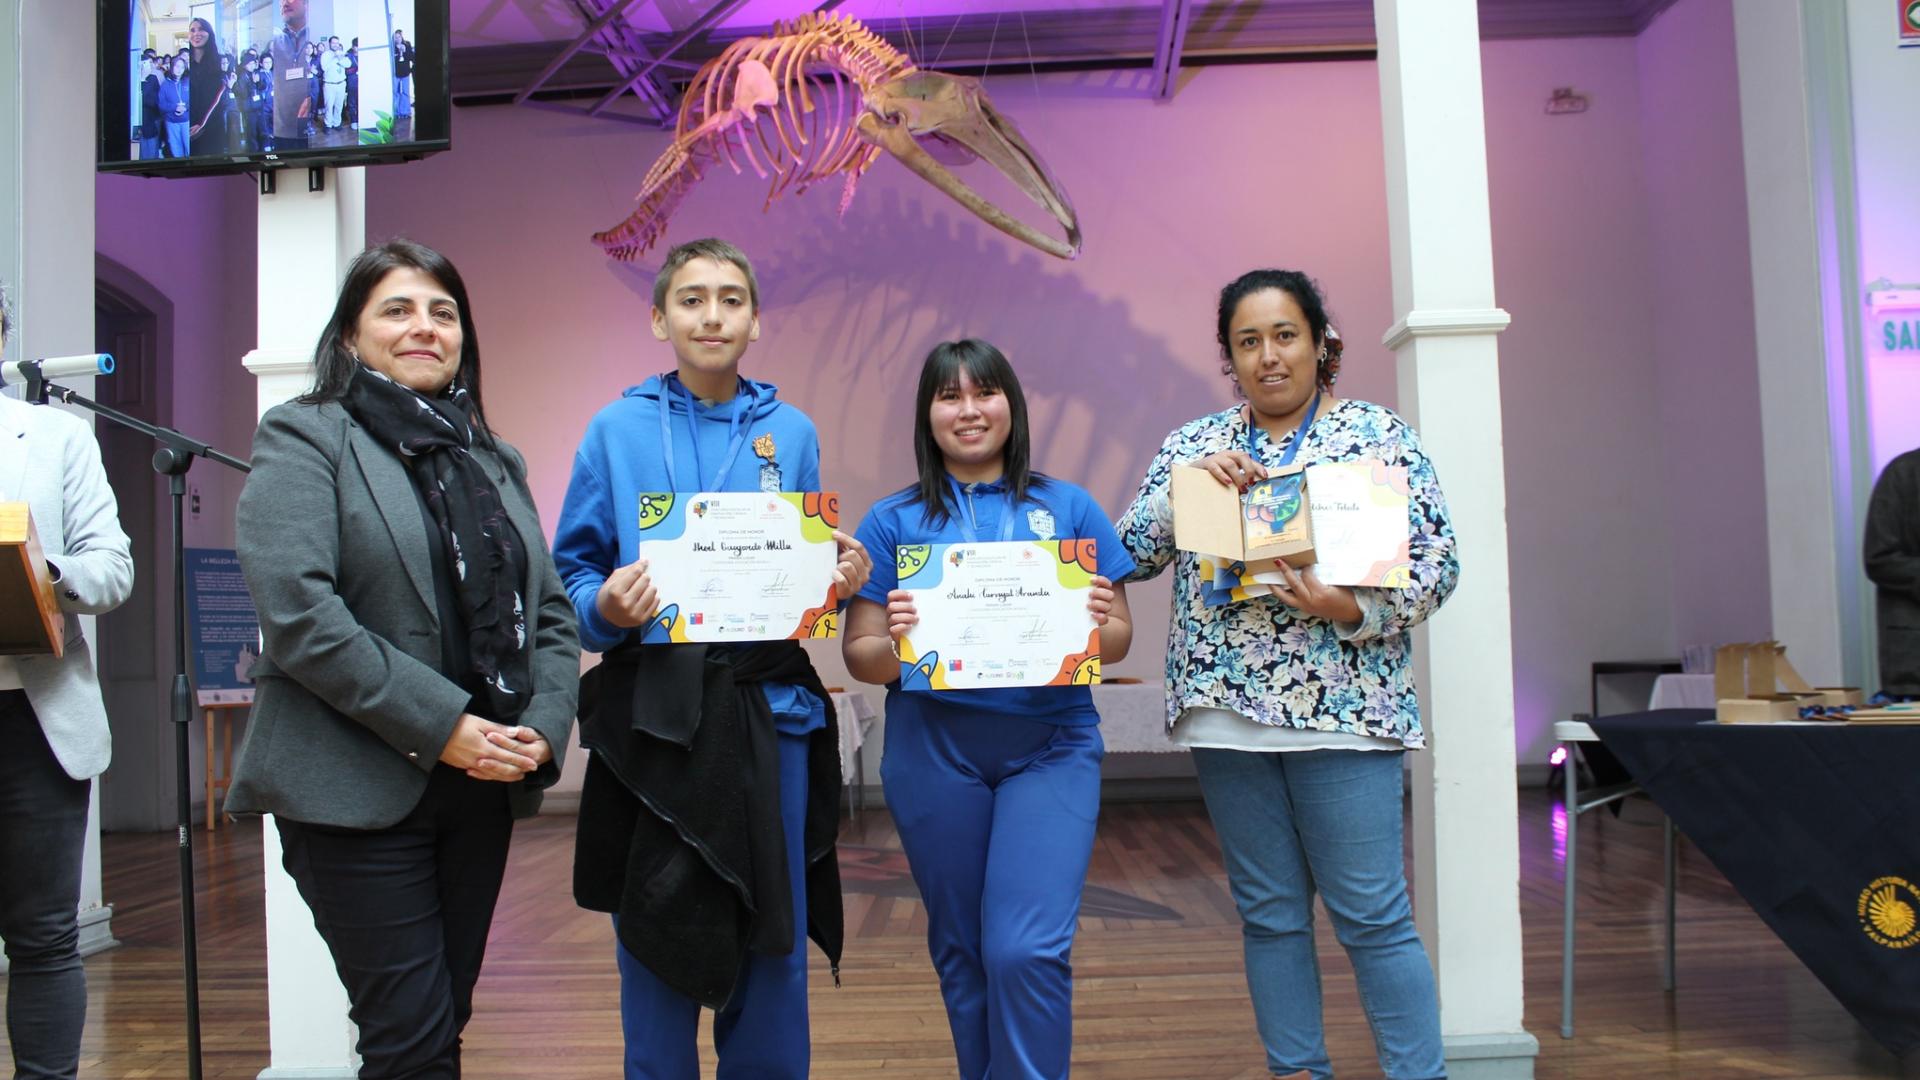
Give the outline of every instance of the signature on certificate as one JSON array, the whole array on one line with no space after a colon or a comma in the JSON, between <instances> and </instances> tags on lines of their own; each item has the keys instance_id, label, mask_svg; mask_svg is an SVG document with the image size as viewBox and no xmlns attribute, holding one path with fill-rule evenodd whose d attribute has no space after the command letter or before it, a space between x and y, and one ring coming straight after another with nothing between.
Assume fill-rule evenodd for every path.
<instances>
[{"instance_id":1,"label":"signature on certificate","mask_svg":"<svg viewBox=\"0 0 1920 1080\"><path fill-rule=\"evenodd\" d=\"M716 577L708 579L699 587L698 594L699 598L716 598L724 595L726 588L724 579Z\"/></svg>"},{"instance_id":2,"label":"signature on certificate","mask_svg":"<svg viewBox=\"0 0 1920 1080\"><path fill-rule=\"evenodd\" d=\"M959 638L960 643L970 645L982 643L983 638L977 626L970 624L963 629Z\"/></svg>"},{"instance_id":3,"label":"signature on certificate","mask_svg":"<svg viewBox=\"0 0 1920 1080\"><path fill-rule=\"evenodd\" d=\"M766 581L762 588L762 595L773 597L783 597L791 594L793 587L791 575L783 571L777 571Z\"/></svg>"},{"instance_id":4,"label":"signature on certificate","mask_svg":"<svg viewBox=\"0 0 1920 1080\"><path fill-rule=\"evenodd\" d=\"M1051 635L1051 628L1049 623L1040 619L1034 619L1019 633L1019 642L1024 643L1035 643L1047 640Z\"/></svg>"}]
</instances>

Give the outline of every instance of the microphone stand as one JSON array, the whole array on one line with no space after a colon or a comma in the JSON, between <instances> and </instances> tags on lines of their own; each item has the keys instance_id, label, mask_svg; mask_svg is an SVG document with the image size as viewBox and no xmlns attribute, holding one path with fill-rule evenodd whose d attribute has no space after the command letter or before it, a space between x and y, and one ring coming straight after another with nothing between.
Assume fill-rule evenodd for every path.
<instances>
[{"instance_id":1,"label":"microphone stand","mask_svg":"<svg viewBox=\"0 0 1920 1080\"><path fill-rule=\"evenodd\" d=\"M251 465L174 430L157 426L120 412L43 379L37 366L24 367L27 376L24 401L45 406L50 397L88 410L123 427L145 434L161 445L152 462L155 471L168 477L172 508L175 668L171 686L171 716L175 731L177 830L182 920L189 1080L202 1079L191 807L189 734L194 707L188 679L183 512L187 473L196 457L203 457L246 474Z\"/></svg>"}]
</instances>

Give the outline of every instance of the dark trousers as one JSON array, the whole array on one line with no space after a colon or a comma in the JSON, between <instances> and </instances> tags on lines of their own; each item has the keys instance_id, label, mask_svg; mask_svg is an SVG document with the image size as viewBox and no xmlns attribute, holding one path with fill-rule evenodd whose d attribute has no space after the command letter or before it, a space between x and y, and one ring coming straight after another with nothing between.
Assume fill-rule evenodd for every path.
<instances>
[{"instance_id":1,"label":"dark trousers","mask_svg":"<svg viewBox=\"0 0 1920 1080\"><path fill-rule=\"evenodd\" d=\"M0 931L9 965L6 1025L18 1079L75 1078L87 1003L84 971L78 951L77 917L91 780L73 781L56 760L24 691L0 691L0 744L11 748L9 767L0 771Z\"/></svg>"},{"instance_id":2,"label":"dark trousers","mask_svg":"<svg viewBox=\"0 0 1920 1080\"><path fill-rule=\"evenodd\" d=\"M352 830L277 819L286 869L312 911L351 1001L350 1018L358 1025L361 1080L454 1080L459 1077L460 1034L468 1021L494 909L504 874L512 827L504 784L475 780L445 764L438 765L419 804L403 821L385 830Z\"/></svg>"}]
</instances>

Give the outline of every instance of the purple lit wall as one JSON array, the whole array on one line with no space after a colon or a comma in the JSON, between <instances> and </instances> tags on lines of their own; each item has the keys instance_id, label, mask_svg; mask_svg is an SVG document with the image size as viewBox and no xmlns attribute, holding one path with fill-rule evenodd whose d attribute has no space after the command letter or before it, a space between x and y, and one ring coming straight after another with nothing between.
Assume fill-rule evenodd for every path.
<instances>
[{"instance_id":1,"label":"purple lit wall","mask_svg":"<svg viewBox=\"0 0 1920 1080\"><path fill-rule=\"evenodd\" d=\"M1085 483L1111 512L1123 507L1161 436L1182 421L1230 401L1211 338L1212 294L1235 273L1258 264L1300 266L1319 276L1352 346L1341 392L1392 403L1395 375L1378 337L1391 320L1376 69L1370 63L1312 63L1192 71L1171 106L1145 102L1139 73L992 77L988 89L1054 165L1080 209L1089 245L1079 263L1060 264L1005 241L887 159L877 163L842 222L831 191L782 202L760 214L761 182L716 172L681 208L671 240L718 232L741 240L766 280L764 335L747 364L813 413L824 431L827 477L855 508L907 481L910 383L925 348L944 337L978 333L1006 347L1029 385L1040 466ZM1697 309L1702 321L1749 322L1751 302L1737 286L1661 294L1642 145L1646 123L1633 40L1500 42L1485 49L1498 289L1515 322L1503 341L1522 760L1541 760L1551 721L1584 706L1588 662L1676 650L1674 584L1703 574L1715 523L1671 477L1667 411L1695 411L1743 431L1738 403L1755 399L1751 349L1730 341L1710 374L1668 379L1649 331L1674 308ZM407 169L370 174L369 232L408 232L449 249L471 281L488 342L490 387L516 386L491 409L528 454L541 505L558 506L578 426L603 401L671 360L645 329L650 271L600 262L583 239L621 217L662 136L534 111L463 110L454 152ZM1737 133L1694 150L1707 179L1663 191L1660 213L1707 219L1705 244L1738 244L1713 176L1740 176ZM1168 600L1161 582L1134 590L1142 645L1118 673L1157 676ZM1704 584L1684 596L1703 625L1746 625L1748 605ZM1541 107L1553 87L1572 83L1596 95L1584 116L1546 117ZM1724 56L1675 92L1724 79L1713 102L1732 108L1731 45ZM1759 489L1758 453L1730 462L1725 482L1734 492ZM1703 454L1706 434L1676 453ZM1743 267L1743 246L1724 257Z\"/></svg>"},{"instance_id":2,"label":"purple lit wall","mask_svg":"<svg viewBox=\"0 0 1920 1080\"><path fill-rule=\"evenodd\" d=\"M1255 265L1303 266L1321 279L1352 342L1342 392L1391 401L1395 375L1378 335L1391 322L1377 82L1371 64L1321 64L1200 71L1168 108L1146 101L1141 71L1047 77L994 77L988 90L1059 172L1080 213L1089 247L1078 263L1064 264L1006 240L889 159L876 163L842 221L835 189L784 199L762 215L763 181L716 171L683 204L668 240L718 233L737 239L755 259L764 287L763 335L744 365L810 411L824 432L826 477L856 509L911 478L909 407L918 361L935 341L970 334L994 339L1018 364L1031 400L1038 466L1085 484L1112 513L1125 506L1160 439L1178 423L1232 401L1212 340L1213 296L1230 277ZM606 263L585 238L619 219L664 137L632 128L535 112L492 109L462 111L455 151L411 168L370 174L369 234L409 233L447 248L471 282L488 345L490 386L517 385L512 397L489 408L528 454L541 506L558 507L579 426L621 388L671 366L671 356L647 331L647 298L658 253L639 268ZM1168 596L1159 582L1135 591L1143 644L1120 673L1157 676ZM1313 114L1312 138L1289 118Z\"/></svg>"},{"instance_id":3,"label":"purple lit wall","mask_svg":"<svg viewBox=\"0 0 1920 1080\"><path fill-rule=\"evenodd\" d=\"M173 304L171 424L229 452L246 456L253 432L253 391L238 358L253 347L255 335L255 193L250 179L241 176L180 181L146 179L121 175L102 175L96 181L96 250L167 295ZM230 547L233 535L231 509L243 481L227 470L203 465L192 472L191 483L201 493L204 512L186 521L187 543L198 546Z\"/></svg>"},{"instance_id":4,"label":"purple lit wall","mask_svg":"<svg viewBox=\"0 0 1920 1080\"><path fill-rule=\"evenodd\" d=\"M1891 5L1849 0L1848 12L1860 275L1862 284L1884 277L1902 285L1920 284L1920 194L1914 185L1920 174L1920 143L1913 117L1913 104L1920 99L1920 48L1897 48ZM1871 445L1871 472L1874 477L1891 457L1920 446L1920 344L1905 348L1896 329L1894 347L1888 349L1883 337L1885 321L1904 323L1920 334L1920 310L1888 311L1876 319L1859 297L1854 310L1862 321Z\"/></svg>"},{"instance_id":5,"label":"purple lit wall","mask_svg":"<svg viewBox=\"0 0 1920 1080\"><path fill-rule=\"evenodd\" d=\"M1639 93L1632 39L1563 39L1495 43L1484 48L1489 170L1497 299L1514 317L1500 344L1506 448L1510 570L1514 605L1516 723L1521 762L1544 761L1547 726L1588 706L1588 665L1595 660L1666 654L1673 648L1668 582L1672 531L1659 474L1662 442L1659 422L1646 409L1658 368L1643 342L1655 305L1641 160ZM1555 86L1572 86L1591 97L1590 111L1577 115L1547 116L1543 104Z\"/></svg>"},{"instance_id":6,"label":"purple lit wall","mask_svg":"<svg viewBox=\"0 0 1920 1080\"><path fill-rule=\"evenodd\" d=\"M1658 419L1663 457L1652 479L1663 491L1673 536L1668 582L1676 646L1768 638L1771 621L1768 591L1747 585L1769 580L1762 451L1748 224L1731 0L1691 0L1668 9L1636 40L1641 96L1642 171L1648 203L1649 283L1654 291L1653 316L1643 334L1623 326L1617 340L1621 352L1645 350L1655 369L1644 400L1628 406Z\"/></svg>"},{"instance_id":7,"label":"purple lit wall","mask_svg":"<svg viewBox=\"0 0 1920 1080\"><path fill-rule=\"evenodd\" d=\"M1080 210L1088 249L1068 265L1006 240L888 159L877 162L842 221L834 189L784 199L762 215L763 181L716 172L682 206L669 241L715 233L737 238L756 260L765 290L764 332L745 365L812 413L823 431L825 475L854 514L911 476L908 406L918 359L937 340L970 333L997 341L1016 362L1031 396L1038 466L1085 484L1110 512L1120 511L1167 430L1233 400L1212 340L1213 294L1233 275L1260 264L1300 267L1319 277L1350 346L1340 392L1393 404L1396 373L1379 337L1392 320L1377 71L1365 61L1192 69L1168 106L1147 101L1145 72L993 75L987 88L1054 166ZM1498 300L1515 318L1502 341L1520 760L1544 761L1551 722L1585 706L1588 663L1668 653L1691 641L1739 635L1767 610L1765 551L1724 550L1729 527L1763 533L1755 391L1728 0L1681 0L1639 39L1504 41L1483 50ZM658 253L638 267L609 264L585 238L619 220L665 136L642 128L535 109L459 109L452 153L368 173L368 236L410 235L447 250L467 276L485 349L490 414L529 459L535 495L551 524L585 418L622 388L672 363L647 330L647 295ZM206 383L234 391L236 424L251 422L252 387L237 365L252 336L251 192L102 179L100 247L176 296L204 325L176 354L218 343ZM1160 581L1134 590L1138 646L1117 674L1158 677L1169 595ZM1549 118L1541 109L1553 88L1567 84L1593 95L1587 114ZM837 652L818 653L829 682L838 681ZM1476 572L1472 537L1465 537L1465 573Z\"/></svg>"}]
</instances>

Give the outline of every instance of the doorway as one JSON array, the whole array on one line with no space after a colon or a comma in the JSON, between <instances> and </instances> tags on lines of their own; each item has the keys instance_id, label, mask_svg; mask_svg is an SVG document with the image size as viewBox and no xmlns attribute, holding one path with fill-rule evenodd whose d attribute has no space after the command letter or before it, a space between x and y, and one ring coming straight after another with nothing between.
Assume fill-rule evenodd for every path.
<instances>
[{"instance_id":1,"label":"doorway","mask_svg":"<svg viewBox=\"0 0 1920 1080\"><path fill-rule=\"evenodd\" d=\"M153 442L145 436L100 419L95 426L108 479L117 499L122 526L130 538L136 582L128 602L96 624L97 665L113 739L113 763L100 782L101 826L104 831L148 831L169 829L175 821L173 770L174 752L169 706L172 637L171 526L165 482L152 468ZM96 256L96 349L115 356L115 373L95 380L94 398L103 404L156 425L171 425L171 386L173 313L171 301L141 277L113 260Z\"/></svg>"}]
</instances>

